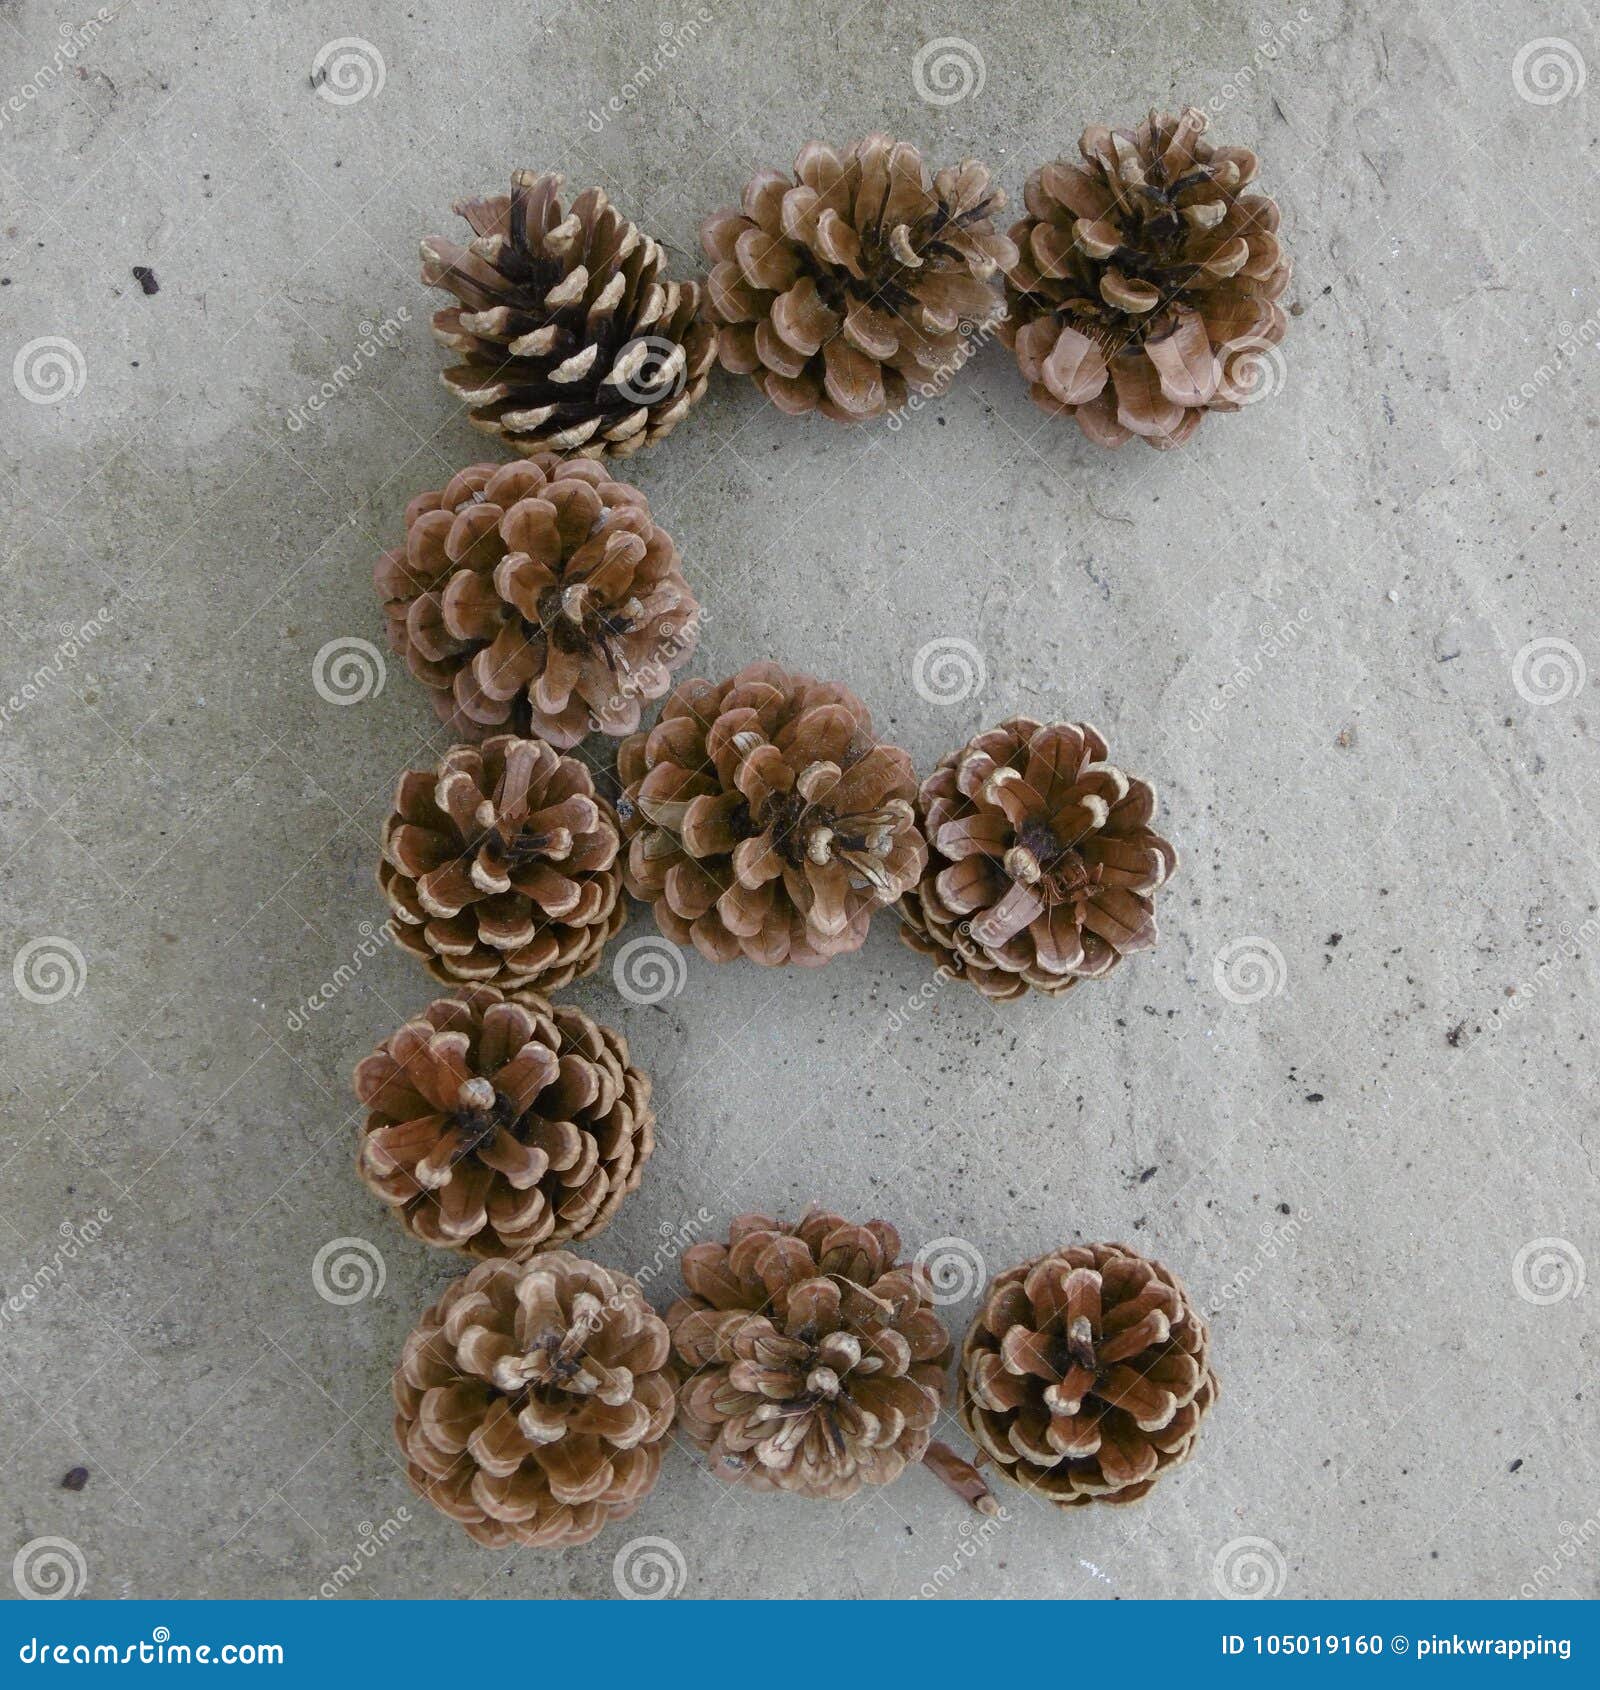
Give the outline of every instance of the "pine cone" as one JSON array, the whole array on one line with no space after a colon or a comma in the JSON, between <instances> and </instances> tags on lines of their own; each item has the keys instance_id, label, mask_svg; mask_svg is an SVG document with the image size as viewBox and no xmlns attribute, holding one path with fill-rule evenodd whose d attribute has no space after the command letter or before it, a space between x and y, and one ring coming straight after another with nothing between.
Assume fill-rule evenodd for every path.
<instances>
[{"instance_id":1,"label":"pine cone","mask_svg":"<svg viewBox=\"0 0 1600 1690\"><path fill-rule=\"evenodd\" d=\"M998 1462L1000 1474L1062 1507L1100 1500L1124 1504L1144 1496L1163 1472L1189 1459L1200 1421L1215 1399L1218 1383L1208 1364L1208 1330L1172 1272L1118 1243L1066 1247L999 1275L965 1337L960 1368L959 1416L976 1443Z\"/></svg>"},{"instance_id":2,"label":"pine cone","mask_svg":"<svg viewBox=\"0 0 1600 1690\"><path fill-rule=\"evenodd\" d=\"M720 324L719 355L724 369L749 376L774 405L794 415L817 409L836 422L860 422L904 407L908 386L945 380L966 361L963 332L997 316L1003 307L991 278L1017 261L1015 248L991 223L1006 197L975 160L930 174L916 147L873 133L842 154L819 142L807 143L796 159L793 178L778 170L763 170L745 186L741 210L723 210L702 223L702 245L714 265L707 285L711 310Z\"/></svg>"},{"instance_id":3,"label":"pine cone","mask_svg":"<svg viewBox=\"0 0 1600 1690\"><path fill-rule=\"evenodd\" d=\"M663 934L719 963L743 954L758 963L815 966L863 944L872 912L916 884L927 853L914 821L915 776L905 751L874 741L869 711L848 688L789 673L773 663L754 663L722 683L688 680L670 697L655 728L622 742L618 773L625 786L622 810L630 841L624 872L630 893L651 903Z\"/></svg>"},{"instance_id":4,"label":"pine cone","mask_svg":"<svg viewBox=\"0 0 1600 1690\"><path fill-rule=\"evenodd\" d=\"M1117 447L1135 433L1156 447L1178 447L1189 439L1207 411L1233 411L1254 396L1264 354L1283 339L1287 320L1278 302L1292 271L1277 237L1280 212L1271 198L1242 192L1255 178L1258 160L1249 149L1216 147L1201 138L1207 117L1192 107L1178 117L1153 113L1136 131L1090 126L1078 144L1084 162L1046 164L1029 178L1024 197L1028 215L1010 230L1020 255L1006 277L1009 318L1001 329L1038 404L1051 413L1073 415L1091 441Z\"/></svg>"},{"instance_id":5,"label":"pine cone","mask_svg":"<svg viewBox=\"0 0 1600 1690\"><path fill-rule=\"evenodd\" d=\"M355 1071L355 1090L369 1110L359 1138L358 1173L412 1234L428 1244L456 1248L478 1257L524 1257L600 1233L629 1193L637 1189L655 1141L650 1079L629 1063L626 1040L572 1007L555 1007L529 991L509 1000L493 988L477 987L440 999L382 1043Z\"/></svg>"},{"instance_id":6,"label":"pine cone","mask_svg":"<svg viewBox=\"0 0 1600 1690\"><path fill-rule=\"evenodd\" d=\"M944 759L920 788L920 813L929 844L929 861L921 881L900 903L906 941L965 978L989 999L1010 1000L1033 988L1049 994L1064 993L1081 979L1103 977L1126 954L1154 946L1157 934L1152 895L1176 870L1177 851L1149 827L1157 806L1153 787L1106 762L1107 742L1087 723L1045 725L1019 717L986 732Z\"/></svg>"},{"instance_id":7,"label":"pine cone","mask_svg":"<svg viewBox=\"0 0 1600 1690\"><path fill-rule=\"evenodd\" d=\"M594 970L604 946L624 923L617 821L584 765L543 743L504 735L474 746L452 747L437 771L409 770L400 780L394 809L384 827L379 882L392 909L391 929L401 946L423 959L439 981L554 990Z\"/></svg>"},{"instance_id":8,"label":"pine cone","mask_svg":"<svg viewBox=\"0 0 1600 1690\"><path fill-rule=\"evenodd\" d=\"M509 194L459 201L452 209L472 227L474 237L465 248L435 236L422 242L422 281L453 294L460 303L436 312L432 324L435 338L463 361L443 372L442 380L471 410L471 423L524 455L550 451L592 458L627 456L667 435L704 391L715 352L714 328L701 317L702 293L698 284L664 281L664 250L616 211L601 188L587 189L562 213L559 175L517 171Z\"/></svg>"},{"instance_id":9,"label":"pine cone","mask_svg":"<svg viewBox=\"0 0 1600 1690\"><path fill-rule=\"evenodd\" d=\"M406 507L406 544L380 558L373 575L385 612L389 643L429 690L437 715L462 739L476 740L496 731L534 732L562 750L573 747L592 729L620 737L637 729L643 703L666 694L672 672L686 661L698 640L699 608L683 577L675 542L654 522L645 496L595 464L543 456L507 465L480 464L461 471L442 490L421 494Z\"/></svg>"},{"instance_id":10,"label":"pine cone","mask_svg":"<svg viewBox=\"0 0 1600 1690\"><path fill-rule=\"evenodd\" d=\"M393 1382L396 1436L406 1459L408 1477L416 1491L485 1545L577 1545L591 1540L607 1523L630 1515L655 1484L674 1405L667 1330L633 1279L560 1251L522 1262L487 1260L450 1284L407 1339Z\"/></svg>"},{"instance_id":11,"label":"pine cone","mask_svg":"<svg viewBox=\"0 0 1600 1690\"><path fill-rule=\"evenodd\" d=\"M666 1316L680 1370L679 1425L708 1454L715 1473L758 1490L783 1490L823 1499L847 1499L863 1484L886 1485L923 1456L944 1397L951 1344L919 1268L896 1261L901 1245L896 1229L877 1219L860 1226L814 1209L792 1226L758 1215L741 1215L731 1226L728 1244L700 1243L683 1252L682 1272L691 1295L673 1304Z\"/></svg>"}]
</instances>

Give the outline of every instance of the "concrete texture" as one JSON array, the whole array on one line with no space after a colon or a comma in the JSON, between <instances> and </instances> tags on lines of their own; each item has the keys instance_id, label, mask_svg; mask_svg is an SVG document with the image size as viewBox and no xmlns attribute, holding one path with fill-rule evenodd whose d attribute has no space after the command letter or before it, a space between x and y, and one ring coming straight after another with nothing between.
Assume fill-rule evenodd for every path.
<instances>
[{"instance_id":1,"label":"concrete texture","mask_svg":"<svg viewBox=\"0 0 1600 1690\"><path fill-rule=\"evenodd\" d=\"M0 1146L0 1560L44 1536L69 1541L89 1595L613 1596L616 1552L640 1536L670 1541L686 1595L1142 1597L1274 1588L1293 1596L1595 1594L1600 1584L1595 1402L1597 1231L1592 1000L1597 979L1595 667L1596 245L1596 17L1582 6L1099 1L1091 5L464 3L247 7L109 0L103 15L6 0L0 163L0 553L4 559L0 816L4 1136ZM376 838L396 773L441 747L420 689L392 662L382 692L339 706L312 684L330 639L382 640L369 574L410 496L489 452L441 390L414 253L459 192L496 189L522 163L601 183L691 263L697 219L807 139L889 128L942 158L985 157L1016 200L1030 165L1070 147L1083 123L1188 100L1210 106L1223 137L1259 148L1297 263L1294 319L1271 400L1207 423L1187 451L1102 453L1034 409L998 345L897 432L792 422L723 380L677 435L629 467L679 541L710 618L696 673L770 655L853 683L920 766L1013 711L1094 720L1126 767L1156 780L1184 865L1164 899L1161 947L1067 1001L998 1009L930 977L883 919L863 953L818 973L688 964L682 990L649 1007L626 1001L606 968L571 997L624 1030L657 1081L662 1141L645 1183L593 1254L635 1272L748 1207L792 1211L810 1199L896 1221L911 1249L953 1237L994 1271L1071 1238L1126 1238L1175 1265L1212 1318L1224 1393L1194 1461L1139 1507L1055 1516L1017 1494L989 1532L924 1473L842 1507L728 1494L680 1449L637 1516L573 1553L481 1551L409 1495L391 1445L386 1381L404 1334L456 1265L406 1240L352 1175L351 1065L431 993L412 960L377 942ZM382 1289L348 1302L318 1294L318 1252L354 1238L366 1252ZM918 695L918 652L965 640L983 664L949 702ZM320 49L347 36L370 43L373 85L310 77ZM971 87L944 81L924 45L955 35Z\"/></svg>"}]
</instances>

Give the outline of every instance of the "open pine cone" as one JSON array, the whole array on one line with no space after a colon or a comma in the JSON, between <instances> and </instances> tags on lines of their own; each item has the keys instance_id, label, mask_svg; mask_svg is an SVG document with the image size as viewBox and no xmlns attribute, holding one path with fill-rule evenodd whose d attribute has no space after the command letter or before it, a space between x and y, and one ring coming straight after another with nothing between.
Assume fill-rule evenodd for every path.
<instances>
[{"instance_id":1,"label":"open pine cone","mask_svg":"<svg viewBox=\"0 0 1600 1690\"><path fill-rule=\"evenodd\" d=\"M453 746L436 771L409 770L400 780L394 809L384 827L379 882L391 909L391 929L401 946L425 960L431 974L446 985L463 983L553 990L594 970L604 946L624 923L617 821L585 765L538 741L504 735L475 746Z\"/></svg>"},{"instance_id":2,"label":"open pine cone","mask_svg":"<svg viewBox=\"0 0 1600 1690\"><path fill-rule=\"evenodd\" d=\"M1178 858L1173 846L1150 829L1157 803L1153 787L1106 762L1107 743L1092 726L1016 718L987 731L944 758L919 791L920 811L930 850L925 874L900 902L906 942L966 979L987 998L1006 1001L1033 989L1059 995L1083 979L1104 976L1124 955L1156 944L1153 893L1174 873Z\"/></svg>"},{"instance_id":3,"label":"open pine cone","mask_svg":"<svg viewBox=\"0 0 1600 1690\"><path fill-rule=\"evenodd\" d=\"M871 914L916 884L927 854L914 820L915 775L906 752L874 741L868 709L847 687L789 673L773 663L754 663L724 682L685 681L669 699L655 728L622 742L618 773L626 788L620 807L630 842L624 872L630 893L652 903L660 930L679 945L691 943L712 962L726 962L742 954L761 964L820 965L863 944Z\"/></svg>"},{"instance_id":4,"label":"open pine cone","mask_svg":"<svg viewBox=\"0 0 1600 1690\"><path fill-rule=\"evenodd\" d=\"M523 1261L487 1260L450 1284L407 1339L393 1382L396 1433L414 1489L489 1547L576 1545L589 1541L607 1524L631 1514L655 1484L674 1403L667 1330L634 1280L561 1251Z\"/></svg>"},{"instance_id":5,"label":"open pine cone","mask_svg":"<svg viewBox=\"0 0 1600 1690\"><path fill-rule=\"evenodd\" d=\"M367 1109L356 1165L363 1180L396 1214L408 1231L428 1244L456 1248L478 1257L522 1257L599 1234L639 1182L655 1142L650 1079L629 1063L626 1040L574 1008L553 1005L529 991L509 1000L494 988L476 987L436 1001L386 1040L355 1069L355 1090Z\"/></svg>"},{"instance_id":6,"label":"open pine cone","mask_svg":"<svg viewBox=\"0 0 1600 1690\"><path fill-rule=\"evenodd\" d=\"M845 1499L865 1484L886 1485L925 1454L944 1396L951 1344L919 1268L897 1261L901 1240L893 1227L877 1219L860 1226L814 1209L792 1226L755 1214L734 1220L727 1245L701 1242L684 1251L682 1270L690 1295L671 1306L666 1317L681 1374L678 1424L707 1453L715 1473L761 1491L782 1490L822 1499Z\"/></svg>"},{"instance_id":7,"label":"open pine cone","mask_svg":"<svg viewBox=\"0 0 1600 1690\"><path fill-rule=\"evenodd\" d=\"M1020 255L1005 278L1009 315L1000 335L1014 350L1033 397L1046 411L1073 416L1091 441L1116 447L1135 434L1158 448L1185 444L1208 411L1232 411L1266 391L1269 351L1283 339L1287 320L1279 303L1292 269L1278 240L1279 212L1272 198L1243 192L1255 178L1258 160L1247 148L1214 146L1203 138L1207 117L1192 107L1177 117L1153 113L1136 130L1086 129L1079 143L1083 163L1048 163L1029 177L1024 196L1027 215L1010 230Z\"/></svg>"},{"instance_id":8,"label":"open pine cone","mask_svg":"<svg viewBox=\"0 0 1600 1690\"><path fill-rule=\"evenodd\" d=\"M719 327L719 356L724 369L748 376L777 407L794 415L816 410L835 421L858 422L901 409L912 386L945 380L965 362L963 335L998 315L1002 304L991 279L1016 261L1015 248L990 220L1006 201L983 165L971 160L931 175L916 147L873 133L842 153L817 141L802 147L791 175L771 169L758 173L744 189L741 209L720 211L702 223L702 244L712 264L707 294Z\"/></svg>"},{"instance_id":9,"label":"open pine cone","mask_svg":"<svg viewBox=\"0 0 1600 1690\"><path fill-rule=\"evenodd\" d=\"M1160 1475L1190 1457L1200 1421L1215 1399L1218 1383L1208 1363L1208 1329L1171 1271L1118 1243L1066 1247L999 1275L965 1337L960 1368L959 1416L978 1445L997 1461L1000 1474L1062 1507L1099 1500L1126 1504L1145 1496Z\"/></svg>"},{"instance_id":10,"label":"open pine cone","mask_svg":"<svg viewBox=\"0 0 1600 1690\"><path fill-rule=\"evenodd\" d=\"M715 330L701 317L702 295L698 284L666 282L664 250L617 211L599 187L580 193L563 214L560 175L517 171L509 194L459 201L453 208L474 231L466 248L434 236L422 242L422 281L452 293L459 303L434 314L435 339L461 358L441 379L471 410L470 421L524 455L547 451L591 457L625 457L669 433L704 391L715 352Z\"/></svg>"},{"instance_id":11,"label":"open pine cone","mask_svg":"<svg viewBox=\"0 0 1600 1690\"><path fill-rule=\"evenodd\" d=\"M420 494L406 507L406 543L380 558L373 575L385 612L389 643L429 690L436 713L460 738L476 740L494 732L531 730L562 750L575 746L592 728L619 737L638 728L642 704L666 694L672 673L692 654L699 632L699 608L683 577L675 543L653 520L645 495L595 464L543 455L521 463L475 465L456 474L443 489Z\"/></svg>"}]
</instances>

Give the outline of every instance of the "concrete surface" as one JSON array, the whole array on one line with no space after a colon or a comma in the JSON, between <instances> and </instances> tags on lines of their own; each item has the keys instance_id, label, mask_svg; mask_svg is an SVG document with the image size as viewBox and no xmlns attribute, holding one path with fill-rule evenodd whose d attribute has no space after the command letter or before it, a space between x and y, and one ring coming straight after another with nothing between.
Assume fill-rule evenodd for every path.
<instances>
[{"instance_id":1,"label":"concrete surface","mask_svg":"<svg viewBox=\"0 0 1600 1690\"><path fill-rule=\"evenodd\" d=\"M225 6L109 0L104 15L6 0L0 185L0 543L4 564L0 813L4 1135L0 1150L0 1559L47 1536L68 1540L88 1595L613 1595L616 1552L640 1536L669 1539L688 1595L1133 1597L1281 1587L1286 1596L1596 1594L1600 1581L1595 1401L1597 1231L1592 1007L1598 952L1595 668L1597 99L1595 14L1582 6L1147 4L610 3ZM382 638L368 573L411 495L488 453L440 388L414 250L460 192L496 189L523 163L598 182L685 255L700 217L808 138L890 128L942 159L983 156L1012 193L1087 122L1189 100L1212 108L1217 132L1260 149L1298 265L1279 391L1173 453L1102 453L1034 409L998 345L897 433L793 423L731 379L633 472L678 540L711 618L698 673L769 655L852 682L921 765L1011 711L1090 718L1125 765L1156 780L1182 858L1157 951L1064 1002L999 1009L929 978L883 920L863 954L814 974L688 964L684 989L649 1008L625 1001L607 970L571 995L624 1030L657 1079L662 1141L646 1183L593 1253L635 1271L741 1210L827 1203L896 1221L910 1248L958 1238L995 1270L1073 1237L1129 1238L1179 1268L1212 1318L1224 1393L1195 1461L1138 1508L1055 1516L1013 1493L1003 1528L987 1534L926 1474L842 1507L726 1494L680 1450L635 1519L571 1554L484 1552L409 1496L390 1441L387 1378L405 1331L456 1265L405 1240L353 1176L350 1066L431 993L410 959L376 943L375 841L396 772L440 747L423 696L399 666L359 705L330 704L312 683L327 641ZM922 648L954 638L982 654L982 690L932 703L912 683ZM382 1289L349 1303L319 1296L313 1262L349 1238L382 1256ZM373 86L310 74L327 42L365 41Z\"/></svg>"}]
</instances>

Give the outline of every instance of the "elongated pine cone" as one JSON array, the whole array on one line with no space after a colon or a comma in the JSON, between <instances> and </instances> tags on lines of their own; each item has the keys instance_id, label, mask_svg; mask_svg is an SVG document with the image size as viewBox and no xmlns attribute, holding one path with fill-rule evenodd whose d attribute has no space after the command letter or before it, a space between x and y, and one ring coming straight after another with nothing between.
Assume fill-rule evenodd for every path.
<instances>
[{"instance_id":1,"label":"elongated pine cone","mask_svg":"<svg viewBox=\"0 0 1600 1690\"><path fill-rule=\"evenodd\" d=\"M413 1488L481 1543L491 1547L577 1545L591 1540L607 1524L631 1514L655 1484L674 1405L668 1332L633 1279L561 1251L523 1261L487 1260L450 1284L407 1339L393 1381L396 1434Z\"/></svg>"},{"instance_id":2,"label":"elongated pine cone","mask_svg":"<svg viewBox=\"0 0 1600 1690\"><path fill-rule=\"evenodd\" d=\"M654 522L646 497L596 464L539 455L525 462L475 465L455 475L443 489L420 494L406 507L406 543L381 557L374 572L391 646L429 691L436 713L461 739L476 740L498 731L533 732L560 749L573 748L591 729L620 737L638 728L642 705L669 690L671 673L690 657L699 633L699 607L683 577L675 542Z\"/></svg>"},{"instance_id":3,"label":"elongated pine cone","mask_svg":"<svg viewBox=\"0 0 1600 1690\"><path fill-rule=\"evenodd\" d=\"M1079 141L1083 163L1049 163L1030 175L1024 196L1027 215L1010 230L1020 256L1006 276L1008 319L1001 329L1038 404L1051 413L1073 416L1089 439L1114 448L1136 434L1155 447L1184 445L1208 411L1235 411L1273 386L1272 366L1288 320L1279 304L1292 270L1278 239L1279 211L1271 197L1243 192L1257 176L1257 155L1243 147L1216 147L1203 139L1206 115L1187 107L1178 117L1153 113L1134 131L1091 125Z\"/></svg>"},{"instance_id":4,"label":"elongated pine cone","mask_svg":"<svg viewBox=\"0 0 1600 1690\"><path fill-rule=\"evenodd\" d=\"M400 781L393 811L384 827L378 879L391 910L391 929L401 946L422 959L440 982L555 989L594 970L604 946L625 922L616 818L585 765L539 741L505 735L448 750L438 770L409 770Z\"/></svg>"},{"instance_id":5,"label":"elongated pine cone","mask_svg":"<svg viewBox=\"0 0 1600 1690\"><path fill-rule=\"evenodd\" d=\"M1000 1474L1062 1507L1100 1500L1125 1504L1145 1496L1160 1475L1190 1457L1200 1422L1218 1392L1209 1362L1207 1328L1172 1272L1119 1243L1064 1247L997 1276L964 1340L960 1369L959 1416L979 1447L995 1459Z\"/></svg>"},{"instance_id":6,"label":"elongated pine cone","mask_svg":"<svg viewBox=\"0 0 1600 1690\"><path fill-rule=\"evenodd\" d=\"M615 209L601 188L586 189L562 212L559 175L517 171L509 194L463 200L452 208L474 231L465 248L435 236L422 241L422 281L453 294L459 303L436 312L432 325L435 338L462 361L441 373L445 385L470 407L470 421L523 455L547 451L591 457L625 457L670 433L704 391L715 352L715 331L703 316L699 284L666 281L664 250Z\"/></svg>"},{"instance_id":7,"label":"elongated pine cone","mask_svg":"<svg viewBox=\"0 0 1600 1690\"><path fill-rule=\"evenodd\" d=\"M602 1232L628 1194L637 1189L655 1142L650 1080L631 1064L624 1037L569 1006L554 1006L530 991L509 999L495 988L475 987L436 1001L383 1042L355 1071L355 1090L367 1109L356 1162L360 1175L416 1238L481 1257L523 1257Z\"/></svg>"},{"instance_id":8,"label":"elongated pine cone","mask_svg":"<svg viewBox=\"0 0 1600 1690\"><path fill-rule=\"evenodd\" d=\"M718 684L691 679L674 692L654 729L625 740L618 751L624 821L630 843L624 873L630 893L651 903L660 929L678 945L692 944L713 963L743 955L761 964L820 965L863 944L871 914L916 884L927 854L914 819L915 776L907 752L875 741L868 709L850 690L762 662Z\"/></svg>"},{"instance_id":9,"label":"elongated pine cone","mask_svg":"<svg viewBox=\"0 0 1600 1690\"><path fill-rule=\"evenodd\" d=\"M967 359L965 338L1003 309L993 278L1016 262L1015 248L990 220L1006 201L984 166L972 160L931 174L916 147L873 133L842 153L817 141L802 147L791 175L772 169L760 171L744 189L741 208L720 211L701 224L702 245L712 263L707 294L719 327L719 356L724 369L749 376L770 401L792 415L818 410L834 421L859 422L901 409L911 387L944 381Z\"/></svg>"},{"instance_id":10,"label":"elongated pine cone","mask_svg":"<svg viewBox=\"0 0 1600 1690\"><path fill-rule=\"evenodd\" d=\"M734 1220L727 1244L699 1243L685 1251L681 1266L690 1295L672 1305L666 1316L680 1373L678 1424L709 1455L713 1472L761 1491L782 1490L822 1499L847 1499L863 1484L886 1485L925 1454L945 1393L952 1347L920 1268L897 1261L901 1243L895 1228L877 1219L859 1226L815 1209L791 1226L753 1213Z\"/></svg>"},{"instance_id":11,"label":"elongated pine cone","mask_svg":"<svg viewBox=\"0 0 1600 1690\"><path fill-rule=\"evenodd\" d=\"M930 849L926 873L902 900L903 938L994 1000L1010 1000L1033 988L1051 995L1065 992L1082 979L1102 977L1127 954L1154 946L1157 936L1153 894L1174 872L1178 859L1174 846L1151 830L1157 800L1153 787L1108 763L1106 742L1092 726L1014 718L945 757L920 789L920 810Z\"/></svg>"}]
</instances>

